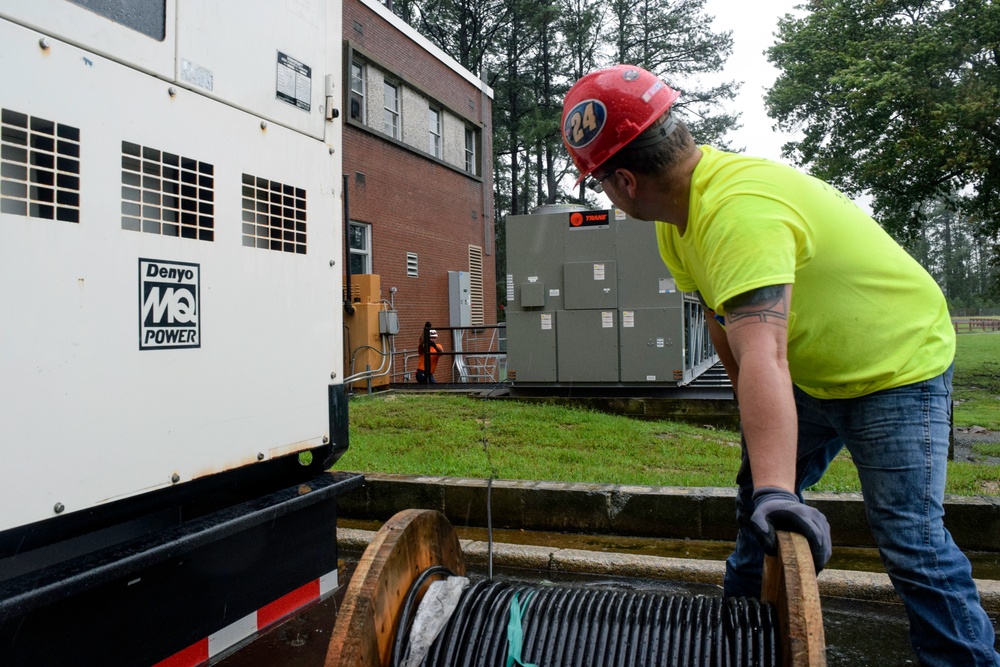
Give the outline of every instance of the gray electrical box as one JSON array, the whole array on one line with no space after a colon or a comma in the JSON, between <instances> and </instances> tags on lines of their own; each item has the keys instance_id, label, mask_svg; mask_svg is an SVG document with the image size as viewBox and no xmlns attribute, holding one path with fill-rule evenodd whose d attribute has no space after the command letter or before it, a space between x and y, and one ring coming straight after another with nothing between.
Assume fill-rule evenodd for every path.
<instances>
[{"instance_id":1,"label":"gray electrical box","mask_svg":"<svg viewBox=\"0 0 1000 667\"><path fill-rule=\"evenodd\" d=\"M541 207L531 214L506 218L507 259L506 298L508 375L514 387L543 385L578 386L680 386L688 383L719 360L708 341L703 313L694 294L680 293L658 253L654 223L635 220L616 209L594 211L566 205Z\"/></svg>"},{"instance_id":2,"label":"gray electrical box","mask_svg":"<svg viewBox=\"0 0 1000 667\"><path fill-rule=\"evenodd\" d=\"M449 295L449 318L451 327L471 327L471 300L470 273L461 271L448 271Z\"/></svg>"},{"instance_id":3,"label":"gray electrical box","mask_svg":"<svg viewBox=\"0 0 1000 667\"><path fill-rule=\"evenodd\" d=\"M379 311L378 315L379 319L379 334L397 335L399 331L398 312L394 310L389 310L385 311Z\"/></svg>"}]
</instances>

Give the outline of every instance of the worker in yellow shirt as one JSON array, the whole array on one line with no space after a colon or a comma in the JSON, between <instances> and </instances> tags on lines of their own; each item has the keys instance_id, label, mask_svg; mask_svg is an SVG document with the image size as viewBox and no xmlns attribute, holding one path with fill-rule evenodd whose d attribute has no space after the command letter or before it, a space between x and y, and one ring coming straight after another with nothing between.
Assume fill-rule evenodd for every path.
<instances>
[{"instance_id":1,"label":"worker in yellow shirt","mask_svg":"<svg viewBox=\"0 0 1000 667\"><path fill-rule=\"evenodd\" d=\"M713 342L732 381L739 404L744 440L742 464L737 477L737 547L726 563L725 594L759 597L763 554L775 550L775 528L801 533L808 539L818 572L831 556L830 528L823 514L802 502L801 490L817 483L836 454L845 446L858 469L869 523L889 575L909 614L911 643L922 665L1000 666L991 623L981 606L969 563L943 524L943 501L950 428L951 381L955 339L945 300L934 280L868 215L830 185L781 164L697 145L672 108L679 95L653 74L638 67L619 65L588 74L575 83L564 100L562 123L563 140L583 180L631 217L654 222L660 253L680 290L700 293Z\"/></svg>"}]
</instances>

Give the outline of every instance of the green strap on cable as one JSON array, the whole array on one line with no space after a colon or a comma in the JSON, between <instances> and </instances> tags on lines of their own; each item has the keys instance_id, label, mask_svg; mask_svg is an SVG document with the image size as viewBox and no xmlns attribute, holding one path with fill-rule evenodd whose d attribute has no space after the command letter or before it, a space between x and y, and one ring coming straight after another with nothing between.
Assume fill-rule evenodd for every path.
<instances>
[{"instance_id":1,"label":"green strap on cable","mask_svg":"<svg viewBox=\"0 0 1000 667\"><path fill-rule=\"evenodd\" d=\"M513 667L517 665L521 667L537 667L537 665L522 662L521 656L523 640L522 617L524 611L535 591L530 591L521 605L518 599L518 594L514 593L510 608L510 614L507 628L508 650L505 667Z\"/></svg>"}]
</instances>

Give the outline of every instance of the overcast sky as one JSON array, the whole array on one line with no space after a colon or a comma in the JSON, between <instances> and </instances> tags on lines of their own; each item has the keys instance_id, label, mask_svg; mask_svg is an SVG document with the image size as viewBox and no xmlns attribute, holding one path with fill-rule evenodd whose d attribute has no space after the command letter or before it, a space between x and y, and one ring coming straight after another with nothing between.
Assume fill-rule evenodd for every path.
<instances>
[{"instance_id":1,"label":"overcast sky","mask_svg":"<svg viewBox=\"0 0 1000 667\"><path fill-rule=\"evenodd\" d=\"M771 129L773 122L764 111L763 92L772 85L779 72L766 60L763 53L774 41L778 18L786 13L794 13L795 5L802 4L804 0L705 0L705 11L715 17L714 26L716 30L733 30L734 49L721 76L725 79L743 81L741 92L732 104L732 109L741 112L742 128L728 136L734 148L744 147L747 154L784 162L780 156L781 145L790 138Z\"/></svg>"}]
</instances>

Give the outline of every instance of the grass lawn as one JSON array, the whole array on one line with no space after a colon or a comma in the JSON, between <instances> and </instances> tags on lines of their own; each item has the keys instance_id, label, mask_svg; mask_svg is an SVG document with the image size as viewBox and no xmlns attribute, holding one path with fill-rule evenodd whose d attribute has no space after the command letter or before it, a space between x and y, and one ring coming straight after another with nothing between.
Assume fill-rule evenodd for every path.
<instances>
[{"instance_id":1,"label":"grass lawn","mask_svg":"<svg viewBox=\"0 0 1000 667\"><path fill-rule=\"evenodd\" d=\"M956 404L954 414L955 425L961 427L977 425L992 430L1000 430L1000 333L972 333L958 335L954 381Z\"/></svg>"},{"instance_id":2,"label":"grass lawn","mask_svg":"<svg viewBox=\"0 0 1000 667\"><path fill-rule=\"evenodd\" d=\"M350 448L336 467L355 471L488 478L539 480L671 486L732 486L739 464L739 438L736 432L707 429L667 421L646 421L571 408L495 399L486 400L446 394L390 394L354 397L350 404ZM969 495L982 494L995 488L1000 476L1000 466L950 462L948 492ZM845 452L834 461L825 477L812 490L825 491L856 491L860 488L855 470Z\"/></svg>"}]
</instances>

